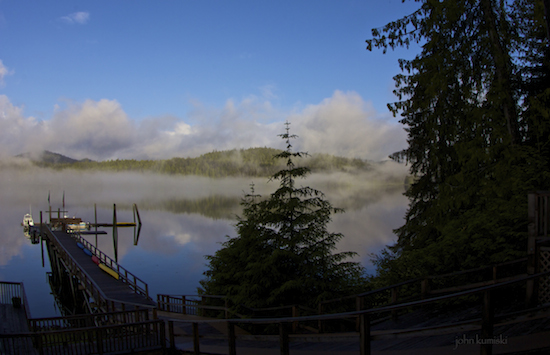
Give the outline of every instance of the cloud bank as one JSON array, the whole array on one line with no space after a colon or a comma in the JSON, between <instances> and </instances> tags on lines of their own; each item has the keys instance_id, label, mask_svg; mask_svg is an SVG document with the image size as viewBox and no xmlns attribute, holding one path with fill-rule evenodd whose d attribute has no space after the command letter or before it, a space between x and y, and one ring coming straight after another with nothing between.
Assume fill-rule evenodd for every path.
<instances>
[{"instance_id":1,"label":"cloud bank","mask_svg":"<svg viewBox=\"0 0 550 355\"><path fill-rule=\"evenodd\" d=\"M6 95L0 95L0 152L5 156L48 150L78 159L87 158L98 160L121 159L167 159L173 157L192 157L212 151L256 147L284 148L284 142L277 136L284 132L284 121L291 121L291 133L300 136L293 144L297 150L313 153L328 153L342 156L374 160L384 160L390 154L406 147L406 134L401 125L392 121L379 118L369 103L365 102L357 93L336 91L331 97L293 112L280 112L267 101L252 97L236 102L228 100L222 108L205 107L198 102L194 102L194 109L184 118L169 116L151 117L138 121L128 116L117 100L87 100L83 102L66 102L61 106L57 105L50 119L42 120L25 116L22 107L14 106Z\"/></svg>"},{"instance_id":2,"label":"cloud bank","mask_svg":"<svg viewBox=\"0 0 550 355\"><path fill-rule=\"evenodd\" d=\"M318 105L311 105L301 112L288 118L292 123L297 122L296 132L300 136L303 150L316 153L325 153L354 158L365 158L375 160L385 159L389 155L406 147L405 143L406 135L402 126L385 120L376 118L376 113L370 104L364 102L358 94L336 91L332 97L326 99Z\"/></svg>"}]
</instances>

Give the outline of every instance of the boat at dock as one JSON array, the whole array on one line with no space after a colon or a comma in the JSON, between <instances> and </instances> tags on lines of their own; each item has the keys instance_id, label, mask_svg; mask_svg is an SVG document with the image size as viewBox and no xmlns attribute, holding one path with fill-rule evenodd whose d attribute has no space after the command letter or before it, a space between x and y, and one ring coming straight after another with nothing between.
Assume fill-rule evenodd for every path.
<instances>
[{"instance_id":1,"label":"boat at dock","mask_svg":"<svg viewBox=\"0 0 550 355\"><path fill-rule=\"evenodd\" d=\"M69 233L73 232L86 231L90 230L90 223L82 221L79 222L66 224L66 228Z\"/></svg>"},{"instance_id":2,"label":"boat at dock","mask_svg":"<svg viewBox=\"0 0 550 355\"><path fill-rule=\"evenodd\" d=\"M38 236L39 232L39 227L35 226L33 218L31 213L26 213L23 218L23 220L21 224L23 226L23 230L24 236L30 239L33 244L37 244L39 240Z\"/></svg>"},{"instance_id":3,"label":"boat at dock","mask_svg":"<svg viewBox=\"0 0 550 355\"><path fill-rule=\"evenodd\" d=\"M34 222L31 213L26 213L23 218L22 224L21 224L24 228L29 229L30 229L31 226L34 226Z\"/></svg>"}]
</instances>

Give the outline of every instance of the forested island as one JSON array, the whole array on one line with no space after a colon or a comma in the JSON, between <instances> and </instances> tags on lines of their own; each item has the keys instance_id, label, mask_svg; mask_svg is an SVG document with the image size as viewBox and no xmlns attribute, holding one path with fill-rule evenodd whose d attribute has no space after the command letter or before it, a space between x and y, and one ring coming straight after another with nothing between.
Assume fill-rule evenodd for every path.
<instances>
[{"instance_id":1,"label":"forested island","mask_svg":"<svg viewBox=\"0 0 550 355\"><path fill-rule=\"evenodd\" d=\"M147 172L177 175L194 175L215 178L244 176L257 177L265 177L270 176L283 167L284 162L273 158L282 150L264 147L260 148L236 149L210 152L197 157L178 157L162 160L149 160L121 159L101 161L94 161L89 159L77 160L53 152L45 151L34 157L29 154L22 154L16 157L29 159L35 166L60 170L66 169L123 172ZM306 155L303 161L313 172L330 172L334 171L351 172L370 171L384 162L368 162L362 159L341 157L327 154L317 154Z\"/></svg>"}]
</instances>

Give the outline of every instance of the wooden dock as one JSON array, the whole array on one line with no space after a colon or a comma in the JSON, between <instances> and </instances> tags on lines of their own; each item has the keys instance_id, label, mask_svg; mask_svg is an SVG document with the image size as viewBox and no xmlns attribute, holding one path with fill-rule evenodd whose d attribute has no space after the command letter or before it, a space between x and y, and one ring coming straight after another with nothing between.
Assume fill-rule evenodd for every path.
<instances>
[{"instance_id":1,"label":"wooden dock","mask_svg":"<svg viewBox=\"0 0 550 355\"><path fill-rule=\"evenodd\" d=\"M0 334L17 333L24 332L28 332L27 319L25 311L22 307L17 308L13 306L11 302L8 304L0 304Z\"/></svg>"}]
</instances>

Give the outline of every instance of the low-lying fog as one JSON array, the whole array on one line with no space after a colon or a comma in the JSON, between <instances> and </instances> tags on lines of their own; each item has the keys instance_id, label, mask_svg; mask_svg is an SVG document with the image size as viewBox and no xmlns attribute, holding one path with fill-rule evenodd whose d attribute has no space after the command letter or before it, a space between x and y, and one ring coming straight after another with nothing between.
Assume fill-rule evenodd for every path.
<instances>
[{"instance_id":1,"label":"low-lying fog","mask_svg":"<svg viewBox=\"0 0 550 355\"><path fill-rule=\"evenodd\" d=\"M49 268L46 255L46 267L42 268L40 245L33 245L23 234L21 223L24 214L31 210L35 222L39 222L41 210L45 221L47 217L49 195L53 212L61 207L64 194L67 213L94 222L94 204L97 204L98 221L108 223L113 219L113 204L117 205L117 221L133 221L131 205L137 203L143 224L138 245L134 245L133 228L119 229L118 259L120 264L149 284L150 293L155 297L157 293L174 294L195 294L206 263L203 255L213 255L227 236L235 236L235 216L241 214L240 200L253 183L256 193L267 195L278 187L278 181L269 181L265 178L234 178L212 179L200 177L123 173L56 171L21 165L4 165L0 171L0 281L24 281L33 317L51 316L53 300L49 294L45 273ZM389 162L375 172L357 174L341 173L312 175L296 183L320 189L334 206L344 208L346 213L334 215L329 230L344 233L345 238L337 245L340 251L354 251L358 253L356 260L366 266L369 273L374 273L369 256L396 240L392 230L402 225L407 205L403 183L406 173L406 167ZM98 247L114 258L111 229L105 229L109 234L98 236ZM96 236L86 236L94 245Z\"/></svg>"}]
</instances>

